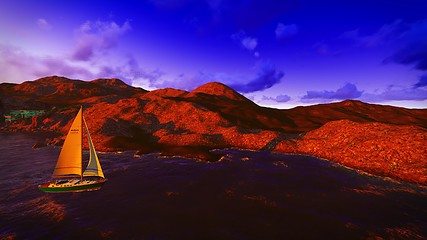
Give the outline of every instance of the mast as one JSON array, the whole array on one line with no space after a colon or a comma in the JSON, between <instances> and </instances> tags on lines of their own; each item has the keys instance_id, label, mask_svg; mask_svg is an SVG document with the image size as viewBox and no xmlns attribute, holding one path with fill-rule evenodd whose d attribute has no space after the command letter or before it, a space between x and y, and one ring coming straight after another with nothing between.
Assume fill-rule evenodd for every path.
<instances>
[{"instance_id":1,"label":"mast","mask_svg":"<svg viewBox=\"0 0 427 240\"><path fill-rule=\"evenodd\" d=\"M81 126L80 131L82 132L81 137L81 144L82 142L81 147L82 151L81 152L82 156L81 159L83 159L83 124L81 124ZM81 161L81 171L80 178L81 178L80 182L82 182L83 174L83 161ZM82 112L81 117L81 122L83 122L83 112L82 107L81 105L80 111Z\"/></svg>"}]
</instances>

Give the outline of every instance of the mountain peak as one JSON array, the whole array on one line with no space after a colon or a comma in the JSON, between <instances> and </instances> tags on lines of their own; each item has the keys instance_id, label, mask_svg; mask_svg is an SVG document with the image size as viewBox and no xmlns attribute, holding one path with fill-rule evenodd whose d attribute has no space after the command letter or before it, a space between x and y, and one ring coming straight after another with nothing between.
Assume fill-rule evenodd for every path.
<instances>
[{"instance_id":1,"label":"mountain peak","mask_svg":"<svg viewBox=\"0 0 427 240\"><path fill-rule=\"evenodd\" d=\"M101 78L91 81L91 82L100 84L104 85L113 86L121 87L128 86L130 86L126 84L126 83L119 79L115 78L107 79L109 78Z\"/></svg>"},{"instance_id":2,"label":"mountain peak","mask_svg":"<svg viewBox=\"0 0 427 240\"><path fill-rule=\"evenodd\" d=\"M33 81L26 81L29 82L46 83L52 83L67 82L72 81L74 80L61 76L52 75L52 76L43 77Z\"/></svg>"},{"instance_id":3,"label":"mountain peak","mask_svg":"<svg viewBox=\"0 0 427 240\"><path fill-rule=\"evenodd\" d=\"M195 89L188 94L187 97L190 97L194 96L199 93L211 95L222 96L232 100L241 101L249 101L249 100L237 92L233 89L226 85L218 82L209 82Z\"/></svg>"},{"instance_id":4,"label":"mountain peak","mask_svg":"<svg viewBox=\"0 0 427 240\"><path fill-rule=\"evenodd\" d=\"M347 106L363 106L367 104L359 100L345 100L341 102L342 105Z\"/></svg>"}]
</instances>

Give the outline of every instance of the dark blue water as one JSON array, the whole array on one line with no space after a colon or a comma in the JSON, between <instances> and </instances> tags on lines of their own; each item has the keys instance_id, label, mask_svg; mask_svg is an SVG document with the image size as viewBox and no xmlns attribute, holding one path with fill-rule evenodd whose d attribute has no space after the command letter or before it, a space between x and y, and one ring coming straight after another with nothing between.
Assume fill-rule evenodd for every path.
<instances>
[{"instance_id":1,"label":"dark blue water","mask_svg":"<svg viewBox=\"0 0 427 240\"><path fill-rule=\"evenodd\" d=\"M135 159L133 151L120 154L99 154L104 173L109 180L100 191L77 193L47 194L37 190L37 185L49 179L61 149L50 147L34 150L30 147L37 141L37 136L0 133L0 238L21 239L221 239L376 239L427 239L427 190L413 185L395 182L371 176L362 175L329 162L312 157L275 154L237 150L219 150L219 154L225 155L220 162L211 163L176 157L162 157L157 154L149 154Z\"/></svg>"}]
</instances>

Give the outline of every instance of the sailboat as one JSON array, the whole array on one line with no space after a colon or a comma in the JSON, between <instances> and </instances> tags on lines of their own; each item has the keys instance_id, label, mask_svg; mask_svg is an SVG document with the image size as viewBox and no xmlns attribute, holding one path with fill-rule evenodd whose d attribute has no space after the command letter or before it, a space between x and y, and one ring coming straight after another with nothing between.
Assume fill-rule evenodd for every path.
<instances>
[{"instance_id":1,"label":"sailboat","mask_svg":"<svg viewBox=\"0 0 427 240\"><path fill-rule=\"evenodd\" d=\"M104 175L98 158L85 120L83 115L83 111L81 107L74 120L68 133L56 164L52 177L53 180L38 186L39 189L45 192L74 192L99 190L107 180ZM88 164L85 170L82 172L83 123L86 130L89 146L89 152L90 154Z\"/></svg>"}]
</instances>

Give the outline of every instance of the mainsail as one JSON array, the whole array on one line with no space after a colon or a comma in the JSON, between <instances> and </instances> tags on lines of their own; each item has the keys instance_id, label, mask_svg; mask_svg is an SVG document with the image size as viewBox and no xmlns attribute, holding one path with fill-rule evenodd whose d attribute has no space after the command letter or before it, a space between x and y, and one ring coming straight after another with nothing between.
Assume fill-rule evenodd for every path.
<instances>
[{"instance_id":1,"label":"mainsail","mask_svg":"<svg viewBox=\"0 0 427 240\"><path fill-rule=\"evenodd\" d=\"M103 178L104 178L104 175L100 164L98 158L92 141L90 135L84 116L83 119L87 133L88 140L89 146L90 156L88 164L86 169L83 173L83 176L97 176Z\"/></svg>"},{"instance_id":2,"label":"mainsail","mask_svg":"<svg viewBox=\"0 0 427 240\"><path fill-rule=\"evenodd\" d=\"M81 177L82 173L82 108L80 108L79 112L74 120L68 133L64 143L59 157L52 176L53 178L74 177Z\"/></svg>"}]
</instances>

